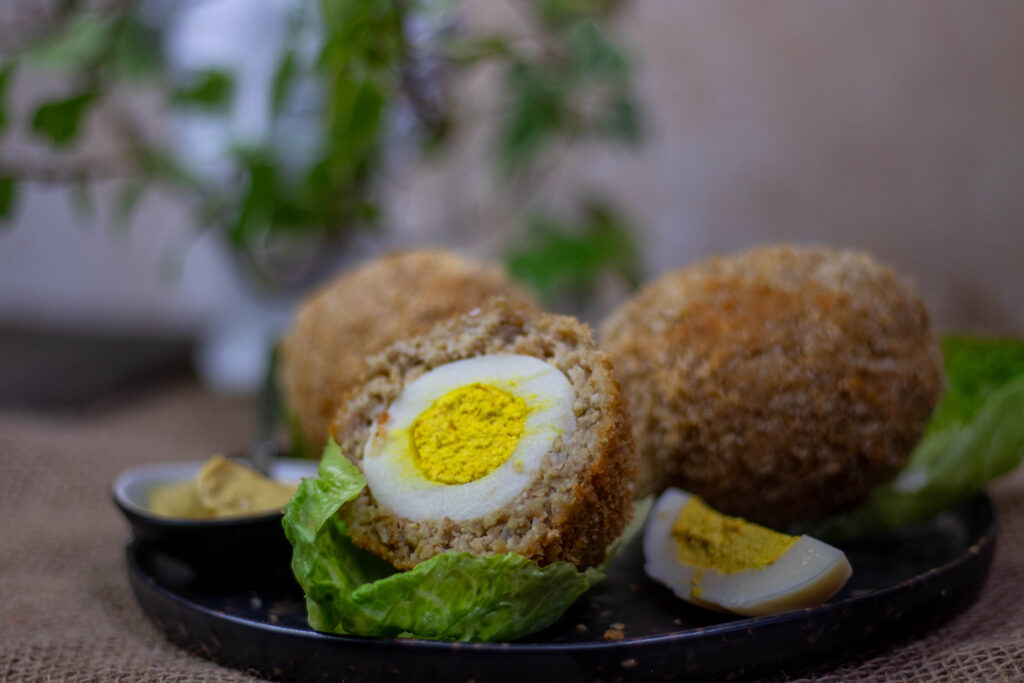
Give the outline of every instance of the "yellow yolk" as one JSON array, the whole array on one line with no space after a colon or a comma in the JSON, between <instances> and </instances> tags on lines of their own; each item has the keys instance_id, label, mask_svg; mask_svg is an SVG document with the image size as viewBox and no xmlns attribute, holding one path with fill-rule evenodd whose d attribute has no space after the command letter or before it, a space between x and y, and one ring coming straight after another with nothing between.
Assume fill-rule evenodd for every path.
<instances>
[{"instance_id":1,"label":"yellow yolk","mask_svg":"<svg viewBox=\"0 0 1024 683\"><path fill-rule=\"evenodd\" d=\"M794 545L798 539L741 519L724 515L713 510L697 497L691 497L683 506L673 524L671 533L676 545L676 553L680 562L700 568L714 569L724 575L750 569L760 569L770 565Z\"/></svg>"},{"instance_id":2,"label":"yellow yolk","mask_svg":"<svg viewBox=\"0 0 1024 683\"><path fill-rule=\"evenodd\" d=\"M446 484L462 484L479 479L491 473L510 457L523 434L528 410L524 399L496 387L477 383L473 383L450 392L439 398L414 422L412 436L417 467L428 480Z\"/></svg>"}]
</instances>

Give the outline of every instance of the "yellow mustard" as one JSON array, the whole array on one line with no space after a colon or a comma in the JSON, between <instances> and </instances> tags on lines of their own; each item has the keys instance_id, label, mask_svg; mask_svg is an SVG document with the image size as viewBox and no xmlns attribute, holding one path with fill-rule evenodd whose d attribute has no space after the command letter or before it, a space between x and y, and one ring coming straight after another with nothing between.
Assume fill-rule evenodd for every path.
<instances>
[{"instance_id":1,"label":"yellow mustard","mask_svg":"<svg viewBox=\"0 0 1024 683\"><path fill-rule=\"evenodd\" d=\"M523 434L528 409L524 399L494 386L474 383L452 391L437 399L412 425L412 438L417 466L430 481L447 484L462 484L482 478L496 469L510 457Z\"/></svg>"},{"instance_id":2,"label":"yellow mustard","mask_svg":"<svg viewBox=\"0 0 1024 683\"><path fill-rule=\"evenodd\" d=\"M797 541L798 537L783 534L739 518L724 515L707 506L700 498L694 496L689 499L680 511L673 525L672 532L680 562L700 568L711 569L726 574L769 566L782 555Z\"/></svg>"},{"instance_id":3,"label":"yellow mustard","mask_svg":"<svg viewBox=\"0 0 1024 683\"><path fill-rule=\"evenodd\" d=\"M160 486L150 493L148 507L154 513L165 516L198 519L222 518L262 513L283 508L294 494L298 486L274 481L238 463L217 455L206 462L195 479Z\"/></svg>"}]
</instances>

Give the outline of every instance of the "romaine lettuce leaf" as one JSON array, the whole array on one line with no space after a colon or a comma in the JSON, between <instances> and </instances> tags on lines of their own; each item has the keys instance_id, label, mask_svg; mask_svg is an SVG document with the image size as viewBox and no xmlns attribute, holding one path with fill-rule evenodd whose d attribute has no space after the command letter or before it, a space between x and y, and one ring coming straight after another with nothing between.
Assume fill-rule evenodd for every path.
<instances>
[{"instance_id":1,"label":"romaine lettuce leaf","mask_svg":"<svg viewBox=\"0 0 1024 683\"><path fill-rule=\"evenodd\" d=\"M1024 374L1024 342L1014 340L957 336L949 336L942 340L942 352L947 380L947 389L926 427L925 436L956 426L964 426L980 411L989 395Z\"/></svg>"},{"instance_id":2,"label":"romaine lettuce leaf","mask_svg":"<svg viewBox=\"0 0 1024 683\"><path fill-rule=\"evenodd\" d=\"M981 339L950 337L942 341L947 380L947 389L905 467L893 481L873 491L866 502L850 511L827 519L813 527L809 533L835 539L875 535L900 525L929 518L946 508L981 491L989 481L1017 467L1024 458L1024 343L1012 340Z\"/></svg>"},{"instance_id":3,"label":"romaine lettuce leaf","mask_svg":"<svg viewBox=\"0 0 1024 683\"><path fill-rule=\"evenodd\" d=\"M317 631L388 637L408 636L452 640L514 640L539 630L554 622L581 594L604 576L596 568L581 572L565 561L542 567L518 554L475 556L468 553L447 553L434 557L405 572L397 572L388 563L353 545L336 513L341 506L358 495L366 483L358 469L347 460L332 440L326 448L316 478L305 480L284 512L284 530L293 547L292 570L305 593L310 626Z\"/></svg>"}]
</instances>

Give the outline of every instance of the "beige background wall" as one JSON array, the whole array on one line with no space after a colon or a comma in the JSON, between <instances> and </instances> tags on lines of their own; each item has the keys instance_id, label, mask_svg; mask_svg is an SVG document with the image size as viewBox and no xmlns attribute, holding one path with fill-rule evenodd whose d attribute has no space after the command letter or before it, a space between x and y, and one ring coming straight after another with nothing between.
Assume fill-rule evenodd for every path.
<instances>
[{"instance_id":1,"label":"beige background wall","mask_svg":"<svg viewBox=\"0 0 1024 683\"><path fill-rule=\"evenodd\" d=\"M668 268L689 255L736 249L748 243L777 240L818 241L867 248L915 276L943 326L996 329L1024 335L1024 4L1011 2L858 1L780 2L656 2L639 2L628 18L628 34L642 46L645 97L651 104L655 140L629 175L631 192L650 194L650 202L635 202L652 234L648 254L654 269Z\"/></svg>"},{"instance_id":2,"label":"beige background wall","mask_svg":"<svg viewBox=\"0 0 1024 683\"><path fill-rule=\"evenodd\" d=\"M622 198L643 234L645 260L653 274L711 254L778 239L863 247L908 273L920 284L941 328L1024 334L1024 2L939 2L935 0L772 2L634 0L622 15L622 30L638 56L650 136L640 153L586 151L566 157L545 191L557 195L575 185L608 189ZM185 262L184 279L170 287L159 277L159 254L188 234L187 216L164 200L147 202L129 239L112 235L102 224L86 232L76 226L65 196L50 190L29 193L13 230L0 233L0 319L90 322L106 327L158 325L190 329L238 305L240 295L225 274L213 243L196 243ZM488 212L466 209L488 203L473 166L458 158L424 176L401 181L394 191L389 244L407 244L435 236L484 249L494 225Z\"/></svg>"}]
</instances>

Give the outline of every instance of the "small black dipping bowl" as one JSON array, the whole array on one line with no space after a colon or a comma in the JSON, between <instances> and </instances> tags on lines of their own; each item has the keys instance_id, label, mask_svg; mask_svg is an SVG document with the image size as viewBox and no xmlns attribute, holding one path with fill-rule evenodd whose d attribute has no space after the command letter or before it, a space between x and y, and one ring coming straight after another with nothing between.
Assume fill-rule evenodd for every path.
<instances>
[{"instance_id":1,"label":"small black dipping bowl","mask_svg":"<svg viewBox=\"0 0 1024 683\"><path fill-rule=\"evenodd\" d=\"M112 492L114 502L129 522L137 542L184 562L206 579L256 580L290 574L291 547L284 534L281 511L260 513L250 516L219 519L191 519L166 517L151 512L147 506L150 494L157 486L194 479L204 463L196 461L144 465L124 471L114 480ZM302 478L316 476L317 461L275 458L269 474L278 481L298 483Z\"/></svg>"}]
</instances>

